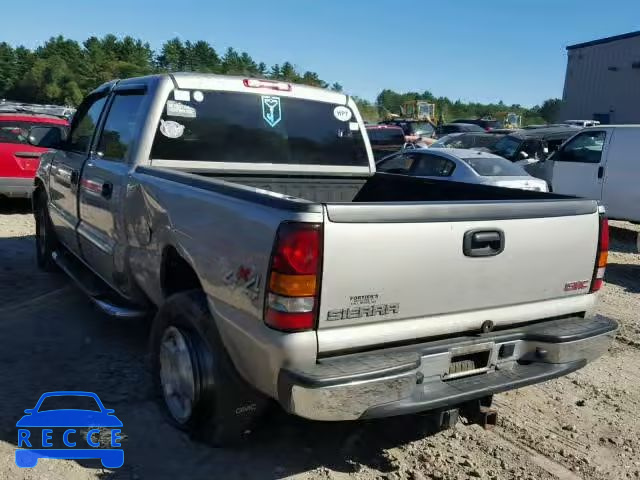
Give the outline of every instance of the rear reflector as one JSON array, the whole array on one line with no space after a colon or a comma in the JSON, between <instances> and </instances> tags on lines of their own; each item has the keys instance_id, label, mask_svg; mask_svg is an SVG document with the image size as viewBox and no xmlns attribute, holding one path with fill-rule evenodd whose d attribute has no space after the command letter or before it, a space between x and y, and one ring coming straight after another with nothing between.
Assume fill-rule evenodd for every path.
<instances>
[{"instance_id":1,"label":"rear reflector","mask_svg":"<svg viewBox=\"0 0 640 480\"><path fill-rule=\"evenodd\" d=\"M271 260L264 318L265 324L277 330L288 332L314 329L316 322L322 240L321 224L285 222L281 224L278 230Z\"/></svg>"},{"instance_id":2,"label":"rear reflector","mask_svg":"<svg viewBox=\"0 0 640 480\"><path fill-rule=\"evenodd\" d=\"M600 215L600 220L599 237L597 254L592 282L590 292L592 293L596 292L602 288L608 257L609 241L609 231L608 220L604 215Z\"/></svg>"},{"instance_id":3,"label":"rear reflector","mask_svg":"<svg viewBox=\"0 0 640 480\"><path fill-rule=\"evenodd\" d=\"M291 84L284 82L275 81L271 80L253 79L244 79L243 83L245 87L254 88L266 88L274 90L283 91L291 91Z\"/></svg>"},{"instance_id":4,"label":"rear reflector","mask_svg":"<svg viewBox=\"0 0 640 480\"><path fill-rule=\"evenodd\" d=\"M272 309L267 309L265 319L265 323L269 326L280 331L289 332L303 331L313 329L315 322L315 316L313 312L301 313L287 313Z\"/></svg>"}]
</instances>

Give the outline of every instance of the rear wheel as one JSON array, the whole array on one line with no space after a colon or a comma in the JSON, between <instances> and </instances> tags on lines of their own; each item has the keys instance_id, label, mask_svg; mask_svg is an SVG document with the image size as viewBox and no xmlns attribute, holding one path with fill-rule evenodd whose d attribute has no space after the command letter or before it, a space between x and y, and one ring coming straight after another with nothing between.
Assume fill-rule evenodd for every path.
<instances>
[{"instance_id":1,"label":"rear wheel","mask_svg":"<svg viewBox=\"0 0 640 480\"><path fill-rule=\"evenodd\" d=\"M34 203L34 213L36 225L36 257L38 267L46 271L57 271L57 266L53 259L53 253L59 245L49 215L46 198L46 194L41 192L36 192L37 197Z\"/></svg>"},{"instance_id":2,"label":"rear wheel","mask_svg":"<svg viewBox=\"0 0 640 480\"><path fill-rule=\"evenodd\" d=\"M223 446L237 442L266 405L266 398L246 384L236 371L225 349L207 305L206 296L199 289L172 295L158 311L152 329L150 343L151 357L155 388L162 401L164 409L171 422L179 428L190 433L194 438L216 446Z\"/></svg>"}]
</instances>

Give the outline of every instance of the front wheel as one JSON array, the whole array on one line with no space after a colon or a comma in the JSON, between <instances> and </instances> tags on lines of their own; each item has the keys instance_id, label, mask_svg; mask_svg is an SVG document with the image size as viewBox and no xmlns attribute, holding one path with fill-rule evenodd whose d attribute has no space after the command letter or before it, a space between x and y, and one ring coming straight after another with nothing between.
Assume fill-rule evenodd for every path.
<instances>
[{"instance_id":1,"label":"front wheel","mask_svg":"<svg viewBox=\"0 0 640 480\"><path fill-rule=\"evenodd\" d=\"M165 301L155 317L151 332L150 347L154 384L158 397L162 398L163 408L169 419L175 426L190 433L192 437L215 446L223 446L237 442L267 403L266 398L248 385L236 371L224 347L208 307L205 294L200 289L175 294Z\"/></svg>"},{"instance_id":2,"label":"front wheel","mask_svg":"<svg viewBox=\"0 0 640 480\"><path fill-rule=\"evenodd\" d=\"M38 194L34 203L34 209L36 237L36 254L37 264L39 268L45 271L57 271L57 266L53 258L53 253L56 249L58 245L57 238L50 219L48 209L45 193Z\"/></svg>"}]
</instances>

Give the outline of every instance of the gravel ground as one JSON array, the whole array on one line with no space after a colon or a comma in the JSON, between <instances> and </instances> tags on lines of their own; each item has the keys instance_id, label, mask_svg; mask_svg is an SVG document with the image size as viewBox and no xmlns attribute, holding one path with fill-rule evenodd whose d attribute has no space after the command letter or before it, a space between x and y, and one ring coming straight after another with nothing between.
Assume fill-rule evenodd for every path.
<instances>
[{"instance_id":1,"label":"gravel ground","mask_svg":"<svg viewBox=\"0 0 640 480\"><path fill-rule=\"evenodd\" d=\"M0 337L4 342L0 354L0 479L111 479L214 478L382 479L609 479L640 478L640 374L637 366L640 362L640 256L634 251L638 226L614 221L606 285L600 298L599 312L621 321L621 332L607 355L582 370L558 380L496 396L499 419L497 428L490 433L475 425L458 424L454 429L432 434L425 419L415 416L356 423L323 424L296 419L274 409L240 449L218 450L194 443L164 421L152 395L145 359L148 324L141 322L132 324L114 321L100 314L62 274L43 274L35 268L33 222L26 203L0 203ZM35 469L18 469L13 462L17 438L15 423L25 409L33 406L42 392L63 389L95 391L123 422L125 465L116 471L105 470L94 462L41 460Z\"/></svg>"}]
</instances>

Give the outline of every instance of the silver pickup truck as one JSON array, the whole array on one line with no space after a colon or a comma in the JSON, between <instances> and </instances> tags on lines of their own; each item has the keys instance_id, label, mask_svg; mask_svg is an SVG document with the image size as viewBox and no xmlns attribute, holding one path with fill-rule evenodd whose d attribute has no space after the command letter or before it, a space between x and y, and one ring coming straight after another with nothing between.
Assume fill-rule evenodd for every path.
<instances>
[{"instance_id":1,"label":"silver pickup truck","mask_svg":"<svg viewBox=\"0 0 640 480\"><path fill-rule=\"evenodd\" d=\"M213 444L229 443L273 398L289 413L316 420L350 420L432 411L448 418L457 411L486 412L493 394L572 373L606 351L618 324L592 313L604 274L608 244L608 224L597 202L550 194L377 173L364 124L353 100L343 94L284 82L198 74L171 74L109 82L92 92L79 107L65 142L42 156L33 195L38 263L44 269L61 268L77 281L99 308L112 315L131 319L154 314L150 345L154 381L169 417L176 425ZM406 166L419 159L408 152L398 160Z\"/></svg>"}]
</instances>

